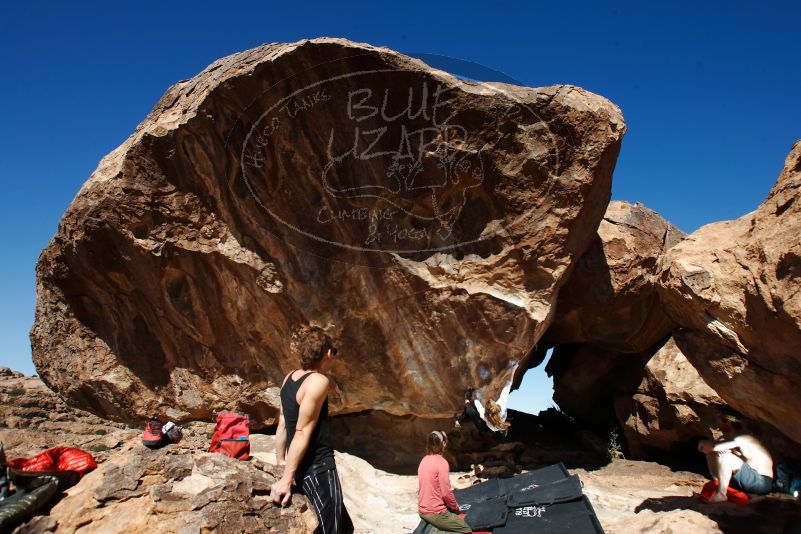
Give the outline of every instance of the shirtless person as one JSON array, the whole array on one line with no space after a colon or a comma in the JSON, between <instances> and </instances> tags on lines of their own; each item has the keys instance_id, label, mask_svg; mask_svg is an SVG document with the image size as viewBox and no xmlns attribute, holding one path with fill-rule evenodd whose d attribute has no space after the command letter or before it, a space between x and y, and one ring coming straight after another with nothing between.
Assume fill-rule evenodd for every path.
<instances>
[{"instance_id":1,"label":"shirtless person","mask_svg":"<svg viewBox=\"0 0 801 534\"><path fill-rule=\"evenodd\" d=\"M304 328L297 334L294 345L300 357L302 368L292 371L284 380L281 390L281 408L276 436L276 452L278 463L284 466L283 477L271 486L271 498L274 503L283 506L290 501L292 484L301 488L314 506L319 523L316 533L327 534L353 533L353 525L343 503L342 492L331 443L328 416L328 391L330 380L324 373L332 364L337 351L329 337L320 328Z\"/></svg>"},{"instance_id":2,"label":"shirtless person","mask_svg":"<svg viewBox=\"0 0 801 534\"><path fill-rule=\"evenodd\" d=\"M763 445L753 436L745 434L735 436L736 424L729 419L723 429L724 439L716 441L706 440L699 441L698 450L706 455L707 461L711 475L719 483L717 491L711 498L709 502L721 502L727 500L727 490L730 484L735 488L747 493L762 495L771 493L773 484L773 461L770 455Z\"/></svg>"}]
</instances>

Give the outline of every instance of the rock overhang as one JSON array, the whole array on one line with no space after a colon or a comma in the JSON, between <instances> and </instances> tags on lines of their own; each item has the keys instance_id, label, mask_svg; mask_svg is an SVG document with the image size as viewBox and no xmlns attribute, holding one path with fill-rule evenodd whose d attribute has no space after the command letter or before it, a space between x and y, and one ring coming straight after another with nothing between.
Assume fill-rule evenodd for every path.
<instances>
[{"instance_id":1,"label":"rock overhang","mask_svg":"<svg viewBox=\"0 0 801 534\"><path fill-rule=\"evenodd\" d=\"M293 329L306 323L325 327L346 350L333 372L332 412L349 414L377 408L398 415L441 417L454 412L468 386L497 399L518 363L545 332L559 287L592 239L609 200L611 175L625 126L618 108L603 98L573 86L526 88L504 84L465 82L391 50L332 38L268 45L217 60L195 77L172 86L124 144L104 158L76 197L37 264L37 315L31 336L36 367L47 383L73 402L119 419L134 419L170 408L176 419L203 416L217 409L244 409L269 424L277 415L275 388L295 364L287 346Z\"/></svg>"}]
</instances>

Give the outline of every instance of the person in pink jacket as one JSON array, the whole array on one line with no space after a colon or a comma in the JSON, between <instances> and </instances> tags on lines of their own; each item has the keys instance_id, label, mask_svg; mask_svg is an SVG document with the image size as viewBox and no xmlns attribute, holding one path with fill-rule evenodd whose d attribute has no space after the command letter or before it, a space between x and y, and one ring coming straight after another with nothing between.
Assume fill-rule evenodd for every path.
<instances>
[{"instance_id":1,"label":"person in pink jacket","mask_svg":"<svg viewBox=\"0 0 801 534\"><path fill-rule=\"evenodd\" d=\"M421 519L433 525L441 532L470 534L473 530L464 520L458 516L459 506L454 496L449 477L449 464L442 454L447 444L447 437L442 431L434 431L428 435L426 444L427 454L421 461L418 468L418 511Z\"/></svg>"}]
</instances>

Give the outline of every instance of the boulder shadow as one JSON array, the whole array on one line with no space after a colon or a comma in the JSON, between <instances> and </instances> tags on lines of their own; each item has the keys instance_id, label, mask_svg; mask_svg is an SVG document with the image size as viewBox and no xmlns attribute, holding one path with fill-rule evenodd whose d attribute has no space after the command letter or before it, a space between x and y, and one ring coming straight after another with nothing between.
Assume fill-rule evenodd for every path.
<instances>
[{"instance_id":1,"label":"boulder shadow","mask_svg":"<svg viewBox=\"0 0 801 534\"><path fill-rule=\"evenodd\" d=\"M748 506L739 506L730 502L711 504L700 502L698 495L688 496L670 496L646 499L635 508L636 513L646 510L657 512L667 512L677 510L691 510L705 515L717 523L719 529L726 534L755 533L766 533L801 534L801 504L794 499L773 494L765 497L752 496Z\"/></svg>"}]
</instances>

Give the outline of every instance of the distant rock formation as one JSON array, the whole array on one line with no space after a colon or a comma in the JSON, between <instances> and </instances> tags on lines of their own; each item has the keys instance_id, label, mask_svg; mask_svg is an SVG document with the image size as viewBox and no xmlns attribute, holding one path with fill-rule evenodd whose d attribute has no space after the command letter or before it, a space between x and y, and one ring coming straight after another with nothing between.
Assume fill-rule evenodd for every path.
<instances>
[{"instance_id":1,"label":"distant rock formation","mask_svg":"<svg viewBox=\"0 0 801 534\"><path fill-rule=\"evenodd\" d=\"M216 409L241 409L263 424L275 424L281 380L297 363L288 349L292 331L311 323L326 328L341 348L333 373L332 414L379 410L396 416L449 417L461 407L464 389L474 386L495 399L551 322L558 289L594 237L609 200L612 173L625 127L619 108L603 98L571 85L534 89L495 83L466 82L391 50L326 37L290 44L269 44L216 61L198 75L171 87L130 137L102 161L75 198L37 264L37 308L31 335L34 361L43 381L72 403L108 417L131 422L155 413L178 420L207 417Z\"/></svg>"},{"instance_id":2,"label":"distant rock formation","mask_svg":"<svg viewBox=\"0 0 801 534\"><path fill-rule=\"evenodd\" d=\"M607 424L614 413L623 429L632 456L652 459L670 451L685 457L695 439L715 435L724 413L739 412L776 453L797 457L800 440L797 405L801 398L801 359L796 348L801 346L801 240L801 202L801 141L791 150L780 177L765 202L757 210L737 220L710 224L685 237L654 213L639 206L613 202L599 228L598 238L583 256L559 296L555 320L543 339L543 347L556 346L546 370L554 377L554 399L564 410L588 425Z\"/></svg>"},{"instance_id":3,"label":"distant rock formation","mask_svg":"<svg viewBox=\"0 0 801 534\"><path fill-rule=\"evenodd\" d=\"M709 385L732 407L752 419L768 423L797 443L801 442L801 280L801 141L795 143L771 192L758 209L736 220L709 224L694 232L664 255L658 277L661 297L671 318L682 327L675 335L677 345Z\"/></svg>"},{"instance_id":4,"label":"distant rock formation","mask_svg":"<svg viewBox=\"0 0 801 534\"><path fill-rule=\"evenodd\" d=\"M611 202L598 231L598 237L581 259L559 295L555 320L543 339L544 345L556 347L546 370L554 379L554 400L562 409L588 427L604 430L616 419L623 430L628 452L635 458L669 458L685 452L690 442L700 437L710 437L710 428L718 428L727 406L704 381L676 347L669 335L678 326L664 311L655 277L660 257L686 235L647 207L621 202Z\"/></svg>"},{"instance_id":5,"label":"distant rock formation","mask_svg":"<svg viewBox=\"0 0 801 534\"><path fill-rule=\"evenodd\" d=\"M655 212L640 204L611 201L598 228L597 236L580 260L559 294L555 319L541 342L549 346L571 343L587 343L624 353L636 353L646 351L665 338L677 326L665 313L659 300L658 287L654 279L659 257L686 235Z\"/></svg>"},{"instance_id":6,"label":"distant rock formation","mask_svg":"<svg viewBox=\"0 0 801 534\"><path fill-rule=\"evenodd\" d=\"M105 420L93 414L69 407L38 378L0 367L0 440L4 445L8 458L31 457L45 449L70 444L89 451L101 462L124 442L139 434L141 430L129 428L124 424Z\"/></svg>"},{"instance_id":7,"label":"distant rock formation","mask_svg":"<svg viewBox=\"0 0 801 534\"><path fill-rule=\"evenodd\" d=\"M671 452L674 457L695 455L700 459L695 448L699 438L717 438L725 416L730 414L725 403L714 390L710 388L678 348L672 336L646 363L642 379L633 394L618 394L614 402L615 412L622 426L632 458L663 458Z\"/></svg>"}]
</instances>

